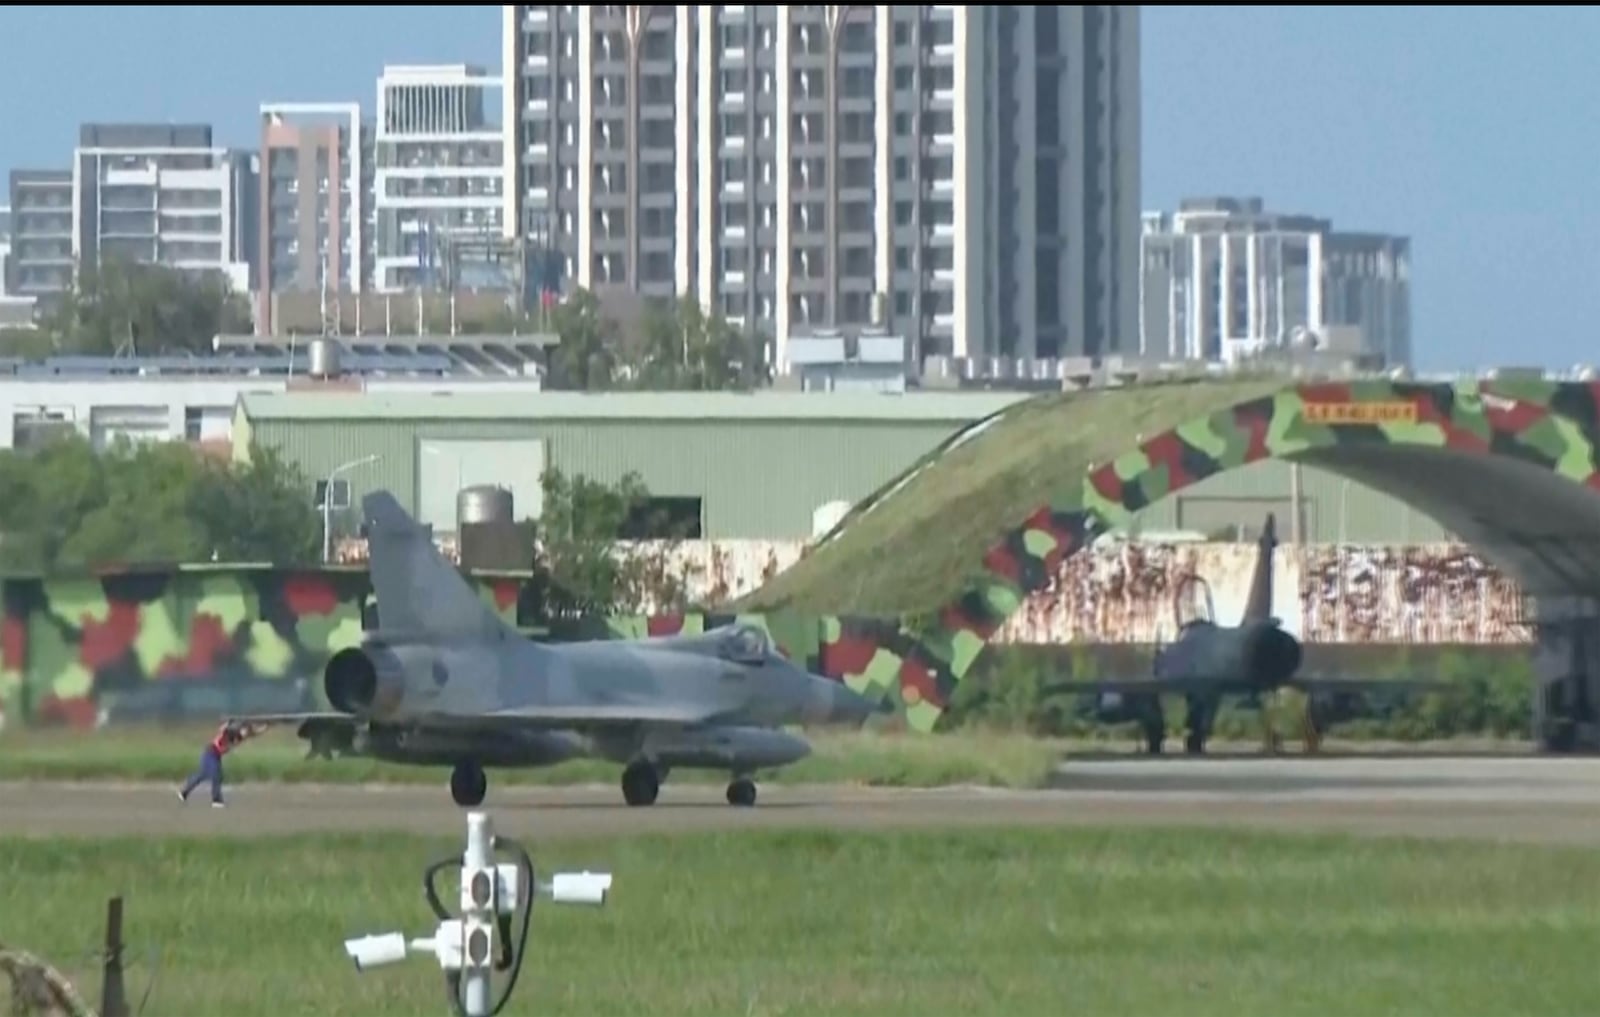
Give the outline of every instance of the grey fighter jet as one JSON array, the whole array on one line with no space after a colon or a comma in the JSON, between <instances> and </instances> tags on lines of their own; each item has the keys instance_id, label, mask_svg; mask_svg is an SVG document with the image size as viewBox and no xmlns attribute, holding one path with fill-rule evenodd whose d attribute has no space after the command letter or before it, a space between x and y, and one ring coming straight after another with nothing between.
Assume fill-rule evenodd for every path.
<instances>
[{"instance_id":1,"label":"grey fighter jet","mask_svg":"<svg viewBox=\"0 0 1600 1017\"><path fill-rule=\"evenodd\" d=\"M338 651L325 666L322 687L335 712L255 715L234 718L246 723L299 724L299 734L317 746L339 741L359 753L400 763L451 766L451 795L460 806L478 806L488 789L484 766L543 766L580 756L596 756L623 764L622 791L628 805L650 805L673 767L722 769L731 774L726 799L734 806L755 804L754 771L791 764L811 752L807 740L776 728L796 724L860 724L881 707L838 681L810 674L778 653L765 630L737 624L701 634L541 645L525 637L494 614L432 543L430 527L415 522L386 491L362 499L378 621L359 645Z\"/></svg>"},{"instance_id":2,"label":"grey fighter jet","mask_svg":"<svg viewBox=\"0 0 1600 1017\"><path fill-rule=\"evenodd\" d=\"M1267 700L1285 688L1296 688L1306 695L1305 735L1308 749L1315 750L1328 723L1359 714L1363 698L1400 692L1447 690L1447 683L1422 679L1393 680L1300 675L1303 645L1272 616L1274 550L1277 545L1274 515L1267 514L1258 543L1258 556L1242 617L1236 627L1216 623L1209 588L1197 577L1192 577L1205 591L1201 617L1179 617L1181 586L1174 598L1174 620L1179 630L1173 644L1156 652L1150 679L1064 681L1041 689L1045 695L1064 693L1091 696L1091 712L1105 723L1135 722L1142 728L1149 754L1161 753L1166 723L1160 703L1161 694L1183 694L1187 707L1186 752L1202 755L1223 695L1237 695L1261 712L1267 747L1275 752L1281 743L1272 725Z\"/></svg>"}]
</instances>

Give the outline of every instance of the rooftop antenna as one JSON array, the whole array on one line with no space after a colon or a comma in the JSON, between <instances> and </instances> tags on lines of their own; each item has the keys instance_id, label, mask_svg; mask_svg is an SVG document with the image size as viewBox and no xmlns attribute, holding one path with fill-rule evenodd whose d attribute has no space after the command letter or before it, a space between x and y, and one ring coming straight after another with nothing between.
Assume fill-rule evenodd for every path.
<instances>
[{"instance_id":1,"label":"rooftop antenna","mask_svg":"<svg viewBox=\"0 0 1600 1017\"><path fill-rule=\"evenodd\" d=\"M604 906L612 883L610 873L554 873L549 883L540 883L528 852L516 841L494 835L488 814L474 811L467 815L467 847L464 855L442 858L425 869L424 887L427 900L439 922L431 938L408 939L401 931L346 940L343 947L359 972L404 960L408 952L433 955L444 971L454 1012L464 1017L493 1017L501 1012L514 990L526 953L535 894L559 904ZM460 918L451 917L441 903L433 883L438 873L453 865L460 865ZM491 1006L492 974L508 971L507 984L498 1001ZM503 846L517 853L518 864L495 863L494 848ZM513 941L512 918L521 913L521 930ZM501 947L494 958L497 937Z\"/></svg>"},{"instance_id":2,"label":"rooftop antenna","mask_svg":"<svg viewBox=\"0 0 1600 1017\"><path fill-rule=\"evenodd\" d=\"M337 303L330 305L330 281L329 277L330 257L328 250L324 248L319 266L320 278L320 334L324 337L339 335L340 325Z\"/></svg>"}]
</instances>

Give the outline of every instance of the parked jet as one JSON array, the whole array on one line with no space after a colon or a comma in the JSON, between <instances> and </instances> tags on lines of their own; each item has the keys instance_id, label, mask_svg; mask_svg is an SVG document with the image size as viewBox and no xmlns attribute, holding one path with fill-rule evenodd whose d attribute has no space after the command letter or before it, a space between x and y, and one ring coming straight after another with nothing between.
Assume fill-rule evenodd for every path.
<instances>
[{"instance_id":1,"label":"parked jet","mask_svg":"<svg viewBox=\"0 0 1600 1017\"><path fill-rule=\"evenodd\" d=\"M1274 515L1268 513L1258 543L1259 552L1243 615L1237 627L1216 624L1209 588L1205 588L1203 617L1185 619L1180 612L1180 596L1174 596L1174 620L1179 629L1173 643L1155 653L1151 679L1070 681L1050 684L1045 693L1088 693L1094 697L1094 712L1103 722L1140 724L1149 753L1161 753L1166 729L1160 701L1161 694L1182 694L1187 701L1186 752L1202 754L1224 695L1240 695L1261 712L1268 746L1275 751L1278 745L1266 699L1289 687L1307 694L1305 725L1307 747L1314 750L1326 725L1351 711L1352 701L1373 693L1444 688L1441 682L1307 677L1298 674L1303 658L1302 644L1271 615L1273 558L1277 544Z\"/></svg>"},{"instance_id":2,"label":"parked jet","mask_svg":"<svg viewBox=\"0 0 1600 1017\"><path fill-rule=\"evenodd\" d=\"M737 624L701 634L541 645L523 636L490 611L431 541L431 528L415 522L386 491L362 499L378 621L359 645L336 652L323 670L324 691L335 712L253 715L238 721L296 725L314 749L342 742L359 753L407 764L452 766L451 795L461 806L477 806L487 793L485 766L539 766L581 756L597 756L624 764L621 788L628 805L650 805L673 767L725 769L731 774L726 800L737 806L755 804L754 771L793 763L811 752L807 740L775 728L798 723L861 723L880 707L840 682L811 674L777 653L766 631Z\"/></svg>"}]
</instances>

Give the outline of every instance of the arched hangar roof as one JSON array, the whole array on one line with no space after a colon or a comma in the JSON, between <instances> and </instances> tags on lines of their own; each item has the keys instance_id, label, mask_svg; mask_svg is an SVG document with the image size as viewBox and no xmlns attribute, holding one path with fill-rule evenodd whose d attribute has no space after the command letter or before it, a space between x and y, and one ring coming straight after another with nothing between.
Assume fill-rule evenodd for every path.
<instances>
[{"instance_id":1,"label":"arched hangar roof","mask_svg":"<svg viewBox=\"0 0 1600 1017\"><path fill-rule=\"evenodd\" d=\"M1160 498L1227 470L1274 457L1313 464L1402 499L1459 534L1532 594L1600 596L1600 384L1522 379L1431 384L1375 380L1291 384L1266 378L1115 389L1030 399L965 430L855 509L814 552L746 600L749 609L799 608L848 613L830 643L856 662L843 668L854 684L901 697L914 725L930 728L989 637L1069 556Z\"/></svg>"}]
</instances>

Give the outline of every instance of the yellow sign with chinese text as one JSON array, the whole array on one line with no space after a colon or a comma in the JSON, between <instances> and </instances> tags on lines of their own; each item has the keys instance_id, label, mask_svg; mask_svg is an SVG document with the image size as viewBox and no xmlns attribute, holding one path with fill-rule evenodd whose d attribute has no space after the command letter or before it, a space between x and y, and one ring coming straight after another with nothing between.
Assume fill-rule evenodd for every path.
<instances>
[{"instance_id":1,"label":"yellow sign with chinese text","mask_svg":"<svg viewBox=\"0 0 1600 1017\"><path fill-rule=\"evenodd\" d=\"M1418 418L1418 407L1414 401L1392 401L1388 402L1308 402L1304 404L1303 417L1307 422L1334 425L1371 425L1405 423L1415 423Z\"/></svg>"}]
</instances>

